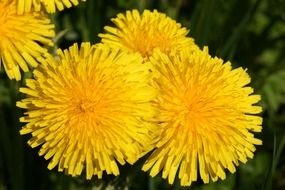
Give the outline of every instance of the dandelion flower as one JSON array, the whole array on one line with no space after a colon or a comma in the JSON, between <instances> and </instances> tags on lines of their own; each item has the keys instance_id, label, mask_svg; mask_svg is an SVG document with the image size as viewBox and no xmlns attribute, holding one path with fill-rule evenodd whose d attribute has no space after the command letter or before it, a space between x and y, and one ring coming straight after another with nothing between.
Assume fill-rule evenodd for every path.
<instances>
[{"instance_id":1,"label":"dandelion flower","mask_svg":"<svg viewBox=\"0 0 285 190\"><path fill-rule=\"evenodd\" d=\"M46 63L41 65L34 71L34 79L26 79L26 87L19 89L28 97L16 103L18 107L27 109L26 114L19 120L27 124L21 129L20 134L31 134L32 138L27 143L32 147L41 146L39 155L44 155L45 159L51 159L47 168L51 169L58 165L58 171L64 171L68 174L74 176L80 175L83 169L86 168L86 178L89 179L94 175L101 178L104 171L108 174L119 175L119 170L117 164L134 163L148 147L151 142L153 125L147 122L153 115L151 100L155 97L156 91L148 84L149 74L146 64L141 64L143 60L139 54L132 54L109 48L103 45L92 46L88 43L83 43L80 50L76 44L65 51L58 50L59 59L48 57Z\"/></svg>"},{"instance_id":2,"label":"dandelion flower","mask_svg":"<svg viewBox=\"0 0 285 190\"><path fill-rule=\"evenodd\" d=\"M198 170L204 183L208 183L210 178L215 182L218 178L225 179L225 169L233 173L240 162L244 163L250 158L254 157L255 145L263 144L261 140L255 138L252 132L261 132L262 118L256 115L262 111L261 107L253 105L260 100L260 95L253 95L253 89L247 85L250 83L250 78L244 69L240 68L232 69L231 64L220 59L210 57L206 49L203 51L197 51L190 53L187 51L182 51L178 56L168 56L159 52L154 54L151 60L158 72L160 77L155 78L154 84L161 92L154 102L160 113L157 119L160 123L160 128L156 136L156 147L154 151L143 166L144 171L150 170L150 175L155 176L162 170L162 178L168 178L168 182L172 185L177 174L182 186L190 186L192 182L197 180L197 174Z\"/></svg>"},{"instance_id":3,"label":"dandelion flower","mask_svg":"<svg viewBox=\"0 0 285 190\"><path fill-rule=\"evenodd\" d=\"M48 53L47 49L42 46L43 45L52 46L53 44L51 39L54 35L54 26L47 17L46 15L39 13L26 13L22 15L18 15L17 12L16 1L5 0L0 2L0 67L2 63L7 74L10 79L21 80L21 75L20 68L25 72L29 72L29 66L36 67L39 61L40 63Z\"/></svg>"},{"instance_id":4,"label":"dandelion flower","mask_svg":"<svg viewBox=\"0 0 285 190\"><path fill-rule=\"evenodd\" d=\"M55 13L57 10L62 11L65 7L70 8L70 7L78 5L80 1L86 1L84 0L32 0L17 0L18 8L18 12L19 14L23 14L24 12L39 11L44 7L47 12L50 13Z\"/></svg>"},{"instance_id":5,"label":"dandelion flower","mask_svg":"<svg viewBox=\"0 0 285 190\"><path fill-rule=\"evenodd\" d=\"M162 13L158 12L155 10L152 12L148 10L144 10L143 14L141 16L138 10L134 10L130 11L127 11L125 15L123 14L118 14L117 17L112 19L112 21L115 25L115 27L111 27L107 26L104 28L107 33L98 35L102 38L102 43L106 44L112 47L118 47L126 50L132 52L138 52L147 60L153 53L154 48L160 49L161 52L168 53L181 50L185 48L185 47L197 49L198 48L194 43L193 38L187 37L189 31L174 20Z\"/></svg>"}]
</instances>

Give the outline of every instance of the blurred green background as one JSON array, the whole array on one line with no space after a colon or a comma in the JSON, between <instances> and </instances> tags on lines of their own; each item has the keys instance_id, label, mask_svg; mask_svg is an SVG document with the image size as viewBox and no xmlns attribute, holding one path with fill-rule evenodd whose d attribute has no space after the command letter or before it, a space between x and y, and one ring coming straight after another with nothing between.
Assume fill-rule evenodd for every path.
<instances>
[{"instance_id":1,"label":"blurred green background","mask_svg":"<svg viewBox=\"0 0 285 190\"><path fill-rule=\"evenodd\" d=\"M194 37L197 43L201 48L205 45L209 46L211 55L215 55L231 61L235 67L241 66L247 68L252 78L252 85L263 98L261 104L264 109L263 115L264 121L262 134L257 134L257 137L263 140L263 145L258 147L254 158L247 163L240 166L235 174L228 173L226 180L205 185L200 181L194 183L190 188L180 188L178 182L171 186L159 176L152 178L139 170L142 164L142 159L133 167L127 166L121 167L121 173L120 177L104 176L102 181L95 178L87 182L84 177L73 178L60 173L55 170L49 171L47 167L48 162L37 155L38 149L31 149L26 143L29 137L18 135L21 124L17 121L22 111L15 107L15 102L20 99L22 95L18 93L18 89L25 81L17 82L8 80L2 67L0 77L0 190L94 190L105 189L112 190L116 189L129 190L167 190L182 189L205 190L220 190L285 189L285 153L284 149L285 141L285 33L285 0L279 0L151 0L88 0L79 6L51 15L56 25L57 35L55 39L57 47L66 48L76 42L88 41L99 42L98 33L103 32L104 25L111 24L110 19L120 12L124 12L128 9L156 9L167 14L190 29L190 36Z\"/></svg>"}]
</instances>

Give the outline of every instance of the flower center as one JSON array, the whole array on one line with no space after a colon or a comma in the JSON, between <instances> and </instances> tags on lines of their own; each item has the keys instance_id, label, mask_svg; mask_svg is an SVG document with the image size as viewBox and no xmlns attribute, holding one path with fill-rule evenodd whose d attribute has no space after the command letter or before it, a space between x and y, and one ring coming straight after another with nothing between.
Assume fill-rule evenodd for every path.
<instances>
[{"instance_id":1,"label":"flower center","mask_svg":"<svg viewBox=\"0 0 285 190\"><path fill-rule=\"evenodd\" d=\"M4 28L4 24L6 24L7 20L8 14L14 14L15 12L16 11L11 9L12 5L9 6L9 5L6 4L8 3L0 1L0 24L1 28L0 29L0 34L3 28Z\"/></svg>"},{"instance_id":2,"label":"flower center","mask_svg":"<svg viewBox=\"0 0 285 190\"><path fill-rule=\"evenodd\" d=\"M91 100L85 99L87 100L83 100L79 101L78 106L78 112L83 114L86 113L93 113L95 112L96 102L95 102Z\"/></svg>"},{"instance_id":3,"label":"flower center","mask_svg":"<svg viewBox=\"0 0 285 190\"><path fill-rule=\"evenodd\" d=\"M203 105L200 104L202 103L196 102L192 102L186 106L186 113L188 116L189 117L192 119L197 119L201 118L202 115L201 110L203 109Z\"/></svg>"},{"instance_id":4,"label":"flower center","mask_svg":"<svg viewBox=\"0 0 285 190\"><path fill-rule=\"evenodd\" d=\"M166 33L159 31L161 30L156 30L146 27L147 28L143 27L145 28L140 28L137 32L132 35L133 39L129 40L131 41L129 45L134 47L131 47L131 49L133 49L139 52L145 57L149 57L153 54L153 50L158 47L161 51L165 52L169 51L170 43L168 37L164 34Z\"/></svg>"},{"instance_id":5,"label":"flower center","mask_svg":"<svg viewBox=\"0 0 285 190\"><path fill-rule=\"evenodd\" d=\"M89 119L90 117L94 118L95 117L102 116L102 114L106 105L104 102L104 94L93 85L95 84L82 84L82 86L78 86L71 89L69 89L69 96L72 98L68 100L70 102L68 107L70 116L71 115L72 116Z\"/></svg>"}]
</instances>

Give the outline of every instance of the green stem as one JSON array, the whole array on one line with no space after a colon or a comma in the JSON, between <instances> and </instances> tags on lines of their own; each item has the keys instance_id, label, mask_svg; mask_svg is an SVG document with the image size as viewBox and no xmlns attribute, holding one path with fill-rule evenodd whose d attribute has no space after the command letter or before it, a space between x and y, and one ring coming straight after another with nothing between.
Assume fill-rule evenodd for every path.
<instances>
[{"instance_id":1,"label":"green stem","mask_svg":"<svg viewBox=\"0 0 285 190\"><path fill-rule=\"evenodd\" d=\"M273 188L272 185L273 180L275 172L281 156L283 150L285 146L285 135L282 136L278 147L277 146L277 136L275 131L274 135L273 150L272 157L272 161L271 168L267 176L265 184L263 188L265 190L271 190Z\"/></svg>"}]
</instances>

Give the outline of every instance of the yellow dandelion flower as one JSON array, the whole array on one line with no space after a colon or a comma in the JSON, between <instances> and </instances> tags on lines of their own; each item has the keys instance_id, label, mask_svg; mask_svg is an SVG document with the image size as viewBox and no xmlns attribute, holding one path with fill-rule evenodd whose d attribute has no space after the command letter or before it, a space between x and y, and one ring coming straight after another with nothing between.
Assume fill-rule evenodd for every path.
<instances>
[{"instance_id":1,"label":"yellow dandelion flower","mask_svg":"<svg viewBox=\"0 0 285 190\"><path fill-rule=\"evenodd\" d=\"M179 51L187 47L191 47L195 49L199 48L194 44L193 38L187 37L189 31L174 20L164 14L159 12L155 10L153 11L145 10L141 16L138 10L134 10L130 11L127 11L125 15L123 14L118 14L117 17L112 19L112 21L115 25L115 27L111 27L107 26L104 28L107 33L98 35L102 38L102 43L107 44L112 47L118 47L126 50L132 52L139 52L146 60L153 54L153 50L157 48L161 51L165 53L170 53L170 51Z\"/></svg>"},{"instance_id":2,"label":"yellow dandelion flower","mask_svg":"<svg viewBox=\"0 0 285 190\"><path fill-rule=\"evenodd\" d=\"M17 0L18 8L18 13L21 14L26 13L24 12L39 11L43 9L43 7L49 13L55 13L57 10L62 11L65 7L70 8L79 4L80 1L87 1L85 0Z\"/></svg>"},{"instance_id":3,"label":"yellow dandelion flower","mask_svg":"<svg viewBox=\"0 0 285 190\"><path fill-rule=\"evenodd\" d=\"M86 167L86 178L90 179L94 174L101 178L104 171L108 174L119 175L119 170L117 164L134 163L148 147L151 142L152 124L147 122L153 115L151 100L156 96L155 90L148 84L149 74L145 64L141 64L143 60L139 54L132 54L109 48L103 45L92 46L88 43L83 43L80 50L76 44L65 51L58 50L59 59L49 57L45 64L40 65L34 72L34 79L26 79L26 87L20 88L20 92L25 93L28 97L16 103L18 107L28 109L24 117L20 118L21 122L28 123L21 129L20 134L32 134L32 138L27 143L32 147L42 146L38 154L51 160L47 168L51 169L57 166L59 171L66 171L69 175L76 176L81 174L82 170Z\"/></svg>"},{"instance_id":4,"label":"yellow dandelion flower","mask_svg":"<svg viewBox=\"0 0 285 190\"><path fill-rule=\"evenodd\" d=\"M41 46L44 45L52 46L53 44L51 39L54 35L54 25L50 21L47 16L39 13L26 13L22 15L18 15L17 12L16 1L5 0L0 2L0 67L2 63L7 74L10 79L21 80L21 75L20 68L25 72L29 71L28 65L36 67L39 61L40 63L48 53L47 49Z\"/></svg>"},{"instance_id":5,"label":"yellow dandelion flower","mask_svg":"<svg viewBox=\"0 0 285 190\"><path fill-rule=\"evenodd\" d=\"M198 170L204 183L208 183L210 178L215 182L218 178L225 179L225 169L233 173L240 162L245 163L248 159L253 157L253 153L256 145L262 144L261 140L255 138L252 132L261 132L262 118L256 115L262 111L261 107L253 105L260 100L260 95L253 95L253 88L247 86L250 82L250 78L244 69L240 68L232 69L230 62L224 63L220 58L213 58L209 56L207 50L191 52L185 51L176 56L168 56L159 52L155 53L151 61L161 76L155 79L154 84L161 92L154 102L156 107L160 110L160 114L157 119L160 123L160 128L156 137L156 147L154 151L143 166L144 171L150 170L150 175L155 176L162 170L162 178L168 178L168 182L172 184L177 173L182 186L190 186L192 182L197 180L197 174Z\"/></svg>"}]
</instances>

